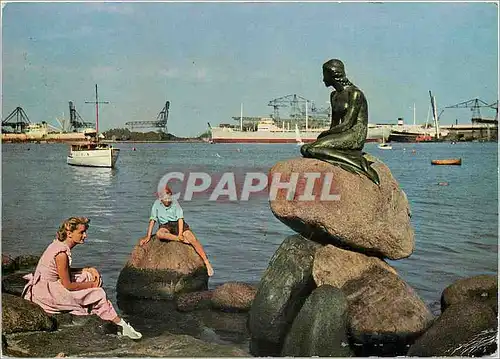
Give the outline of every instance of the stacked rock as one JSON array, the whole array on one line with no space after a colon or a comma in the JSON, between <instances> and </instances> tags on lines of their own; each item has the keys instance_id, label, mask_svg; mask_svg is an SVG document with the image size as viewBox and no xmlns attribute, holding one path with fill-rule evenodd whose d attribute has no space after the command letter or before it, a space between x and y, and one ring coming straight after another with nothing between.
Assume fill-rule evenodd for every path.
<instances>
[{"instance_id":1,"label":"stacked rock","mask_svg":"<svg viewBox=\"0 0 500 359\"><path fill-rule=\"evenodd\" d=\"M408 200L389 170L383 163L373 158L372 166L379 175L380 185L375 184L365 177L345 171L339 167L315 159L299 158L277 163L270 171L270 178L279 174L281 183L286 182L298 174L297 186L293 186L291 195L286 187L278 190L270 198L271 210L278 219L298 233L285 239L272 258L263 276L249 314L249 329L251 333L250 353L257 356L338 356L405 355L409 347L432 323L433 316L425 304L413 290L384 259L398 260L409 257L414 250L414 233L411 226ZM312 187L309 181L313 176L318 179ZM325 182L328 196L324 196Z\"/></svg>"},{"instance_id":2,"label":"stacked rock","mask_svg":"<svg viewBox=\"0 0 500 359\"><path fill-rule=\"evenodd\" d=\"M117 283L117 295L124 297L130 297L148 299L174 299L177 294L208 289L208 275L204 262L191 246L176 241L163 242L153 237L145 246L136 245L133 250L125 266L120 273Z\"/></svg>"}]
</instances>

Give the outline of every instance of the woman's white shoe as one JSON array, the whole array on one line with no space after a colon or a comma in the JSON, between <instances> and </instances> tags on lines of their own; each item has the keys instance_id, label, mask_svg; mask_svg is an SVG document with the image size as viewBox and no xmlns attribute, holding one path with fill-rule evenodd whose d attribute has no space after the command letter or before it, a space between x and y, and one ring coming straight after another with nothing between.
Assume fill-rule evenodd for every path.
<instances>
[{"instance_id":1,"label":"woman's white shoe","mask_svg":"<svg viewBox=\"0 0 500 359\"><path fill-rule=\"evenodd\" d=\"M141 333L136 331L131 325L125 322L125 323L122 327L122 335L130 338L135 340L143 338Z\"/></svg>"}]
</instances>

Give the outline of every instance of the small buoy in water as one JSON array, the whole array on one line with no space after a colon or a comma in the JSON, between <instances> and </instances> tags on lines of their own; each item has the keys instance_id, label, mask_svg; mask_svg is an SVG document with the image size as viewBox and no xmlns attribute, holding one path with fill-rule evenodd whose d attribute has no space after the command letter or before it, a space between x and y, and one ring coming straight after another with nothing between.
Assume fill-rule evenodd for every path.
<instances>
[{"instance_id":1,"label":"small buoy in water","mask_svg":"<svg viewBox=\"0 0 500 359\"><path fill-rule=\"evenodd\" d=\"M416 150L414 149L413 148L412 153L416 153Z\"/></svg>"},{"instance_id":2,"label":"small buoy in water","mask_svg":"<svg viewBox=\"0 0 500 359\"><path fill-rule=\"evenodd\" d=\"M133 146L132 151L136 151L136 148L134 147Z\"/></svg>"},{"instance_id":3,"label":"small buoy in water","mask_svg":"<svg viewBox=\"0 0 500 359\"><path fill-rule=\"evenodd\" d=\"M406 148L403 148L403 151L406 151Z\"/></svg>"},{"instance_id":4,"label":"small buoy in water","mask_svg":"<svg viewBox=\"0 0 500 359\"><path fill-rule=\"evenodd\" d=\"M438 182L438 185L443 186L447 186L450 184L447 182Z\"/></svg>"},{"instance_id":5,"label":"small buoy in water","mask_svg":"<svg viewBox=\"0 0 500 359\"><path fill-rule=\"evenodd\" d=\"M236 151L238 152L241 152L241 149L239 148L238 147Z\"/></svg>"}]
</instances>

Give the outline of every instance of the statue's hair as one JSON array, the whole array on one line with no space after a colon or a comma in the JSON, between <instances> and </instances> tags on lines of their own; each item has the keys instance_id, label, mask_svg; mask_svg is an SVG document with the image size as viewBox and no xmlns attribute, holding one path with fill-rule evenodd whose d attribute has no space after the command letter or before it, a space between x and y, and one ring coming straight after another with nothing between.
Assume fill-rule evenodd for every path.
<instances>
[{"instance_id":1,"label":"statue's hair","mask_svg":"<svg viewBox=\"0 0 500 359\"><path fill-rule=\"evenodd\" d=\"M323 64L323 69L326 69L338 73L342 72L345 76L345 69L344 65L342 61L337 59L331 59Z\"/></svg>"},{"instance_id":2,"label":"statue's hair","mask_svg":"<svg viewBox=\"0 0 500 359\"><path fill-rule=\"evenodd\" d=\"M78 225L85 225L86 230L89 226L90 219L89 219L85 217L71 217L63 221L58 230L56 234L56 239L62 242L62 241L66 240L67 236L67 231L73 231L77 229Z\"/></svg>"},{"instance_id":3,"label":"statue's hair","mask_svg":"<svg viewBox=\"0 0 500 359\"><path fill-rule=\"evenodd\" d=\"M352 84L348 79L345 72L345 68L343 63L341 60L335 59L331 59L323 64L323 69L328 71L332 73L335 77L337 81L341 83L343 86L352 85Z\"/></svg>"}]
</instances>

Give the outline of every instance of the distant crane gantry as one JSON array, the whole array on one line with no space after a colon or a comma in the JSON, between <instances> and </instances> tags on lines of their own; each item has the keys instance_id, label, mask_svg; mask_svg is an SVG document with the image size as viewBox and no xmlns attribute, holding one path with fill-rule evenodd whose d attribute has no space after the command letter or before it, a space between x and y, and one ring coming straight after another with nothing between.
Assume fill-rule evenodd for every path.
<instances>
[{"instance_id":1,"label":"distant crane gantry","mask_svg":"<svg viewBox=\"0 0 500 359\"><path fill-rule=\"evenodd\" d=\"M273 114L272 116L274 120L280 120L280 114L279 107L290 107L290 119L300 119L306 116L330 116L330 108L318 108L313 101L307 99L299 95L295 94L289 95L274 99L268 102L268 106L273 107Z\"/></svg>"},{"instance_id":2,"label":"distant crane gantry","mask_svg":"<svg viewBox=\"0 0 500 359\"><path fill-rule=\"evenodd\" d=\"M69 101L70 119L70 131L77 132L82 129L92 127L96 126L95 125L95 124L87 122L86 123L77 111L72 101Z\"/></svg>"},{"instance_id":3,"label":"distant crane gantry","mask_svg":"<svg viewBox=\"0 0 500 359\"><path fill-rule=\"evenodd\" d=\"M25 131L31 123L28 116L22 107L18 106L2 121L2 128L3 132L9 132L8 128L14 133L24 133ZM69 128L65 128L64 123L58 123L62 128L57 128L52 125L48 124L50 128L63 132L68 131L72 131L77 132L82 129L94 126L94 123L85 122L77 111L72 101L69 101L70 117Z\"/></svg>"},{"instance_id":4,"label":"distant crane gantry","mask_svg":"<svg viewBox=\"0 0 500 359\"><path fill-rule=\"evenodd\" d=\"M480 121L484 121L481 116L480 108L491 108L496 110L495 121L498 121L498 100L491 104L489 104L482 100L477 98L462 102L457 104L445 107L446 108L470 108L472 112L472 117L471 121L474 122Z\"/></svg>"},{"instance_id":5,"label":"distant crane gantry","mask_svg":"<svg viewBox=\"0 0 500 359\"><path fill-rule=\"evenodd\" d=\"M169 113L170 102L166 101L165 105L162 110L158 113L156 121L130 121L125 123L126 126L130 127L131 131L135 128L159 128L163 133L168 133L167 125Z\"/></svg>"},{"instance_id":6,"label":"distant crane gantry","mask_svg":"<svg viewBox=\"0 0 500 359\"><path fill-rule=\"evenodd\" d=\"M30 123L31 123L26 113L21 106L17 106L2 122L2 132L7 131L4 127L10 127L12 132L17 133L23 133Z\"/></svg>"}]
</instances>

